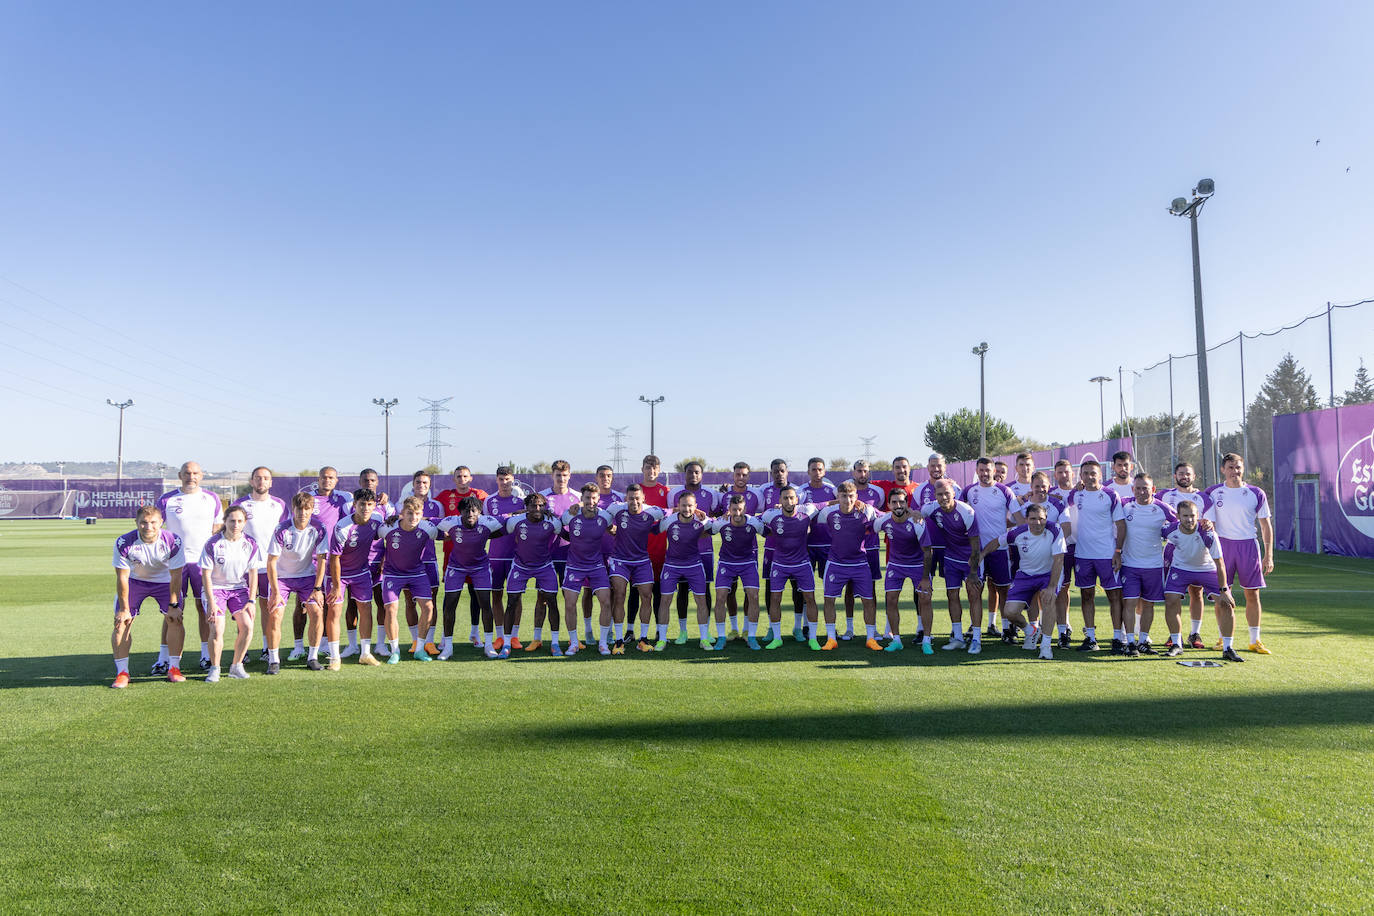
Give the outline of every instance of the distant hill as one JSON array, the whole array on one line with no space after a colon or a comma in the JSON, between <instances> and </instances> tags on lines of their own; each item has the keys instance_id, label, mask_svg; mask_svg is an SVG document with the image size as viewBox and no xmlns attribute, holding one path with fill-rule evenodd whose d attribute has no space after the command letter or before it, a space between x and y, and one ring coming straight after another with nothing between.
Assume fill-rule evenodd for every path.
<instances>
[{"instance_id":1,"label":"distant hill","mask_svg":"<svg viewBox=\"0 0 1374 916\"><path fill-rule=\"evenodd\" d=\"M60 473L70 477L114 477L116 472L116 463L112 461L72 461L61 463L54 461L38 462L13 462L0 464L0 477L17 478L39 478ZM157 461L131 460L123 463L123 475L130 478L143 477L156 477L160 474ZM175 476L177 465L164 465L165 476Z\"/></svg>"}]
</instances>

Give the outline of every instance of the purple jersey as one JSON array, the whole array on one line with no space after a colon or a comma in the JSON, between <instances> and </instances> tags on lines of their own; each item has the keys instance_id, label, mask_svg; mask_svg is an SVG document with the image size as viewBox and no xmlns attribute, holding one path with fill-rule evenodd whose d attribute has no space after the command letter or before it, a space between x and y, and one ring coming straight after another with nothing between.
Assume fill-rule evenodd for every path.
<instances>
[{"instance_id":1,"label":"purple jersey","mask_svg":"<svg viewBox=\"0 0 1374 916\"><path fill-rule=\"evenodd\" d=\"M780 508L771 508L764 513L762 520L773 539L773 566L806 566L810 563L807 541L813 519L820 511L812 504L799 504L792 516L786 516Z\"/></svg>"},{"instance_id":2,"label":"purple jersey","mask_svg":"<svg viewBox=\"0 0 1374 916\"><path fill-rule=\"evenodd\" d=\"M116 539L113 552L113 566L117 569L127 569L131 579L145 582L170 583L170 570L184 568L185 562L182 541L178 536L167 530L161 530L156 538L149 544L142 541L139 533L136 529Z\"/></svg>"},{"instance_id":3,"label":"purple jersey","mask_svg":"<svg viewBox=\"0 0 1374 916\"><path fill-rule=\"evenodd\" d=\"M973 507L976 515L983 547L1003 538L1007 531L1007 520L1010 513L1016 511L1018 504L1014 495L1008 487L1002 484L994 483L985 487L980 483L975 483L966 487L960 497L961 501Z\"/></svg>"},{"instance_id":4,"label":"purple jersey","mask_svg":"<svg viewBox=\"0 0 1374 916\"><path fill-rule=\"evenodd\" d=\"M765 514L768 510L780 508L780 497L782 489L788 484L779 485L771 482L758 489L759 499L759 515ZM766 551L774 549L776 537L771 526L766 533L764 545ZM800 494L798 494L799 503L801 501Z\"/></svg>"},{"instance_id":5,"label":"purple jersey","mask_svg":"<svg viewBox=\"0 0 1374 916\"><path fill-rule=\"evenodd\" d=\"M899 522L891 513L882 514L876 522L877 530L887 536L889 548L888 561L892 563L908 566L922 565L924 561L924 548L930 546L929 526L921 513L908 511L906 517Z\"/></svg>"},{"instance_id":6,"label":"purple jersey","mask_svg":"<svg viewBox=\"0 0 1374 916\"><path fill-rule=\"evenodd\" d=\"M589 570L604 566L606 558L604 539L614 522L609 512L599 508L589 517L578 507L565 512L560 520L563 527L562 537L568 541L567 562L568 567L583 570Z\"/></svg>"},{"instance_id":7,"label":"purple jersey","mask_svg":"<svg viewBox=\"0 0 1374 916\"><path fill-rule=\"evenodd\" d=\"M647 545L649 536L664 518L666 513L658 507L644 506L641 512L637 515L631 513L624 503L615 503L607 510L611 516L616 530L613 539L612 558L628 561L642 561L648 559Z\"/></svg>"},{"instance_id":8,"label":"purple jersey","mask_svg":"<svg viewBox=\"0 0 1374 916\"><path fill-rule=\"evenodd\" d=\"M532 521L525 515L514 516L507 520L505 527L507 535L511 536L514 543L514 561L526 569L533 570L538 569L551 563L553 558L552 552L553 544L562 528L560 522L545 512L538 522Z\"/></svg>"},{"instance_id":9,"label":"purple jersey","mask_svg":"<svg viewBox=\"0 0 1374 916\"><path fill-rule=\"evenodd\" d=\"M742 491L735 490L733 486L725 492L720 494L719 510L722 515L727 511L733 496L738 495L743 497L746 515L752 516L760 514L765 509L761 488L748 486Z\"/></svg>"},{"instance_id":10,"label":"purple jersey","mask_svg":"<svg viewBox=\"0 0 1374 916\"><path fill-rule=\"evenodd\" d=\"M852 512L845 514L838 505L831 505L821 510L813 527L827 527L831 540L829 562L839 565L867 566L866 543L870 536L874 536L878 514L870 505L859 503Z\"/></svg>"},{"instance_id":11,"label":"purple jersey","mask_svg":"<svg viewBox=\"0 0 1374 916\"><path fill-rule=\"evenodd\" d=\"M922 506L921 511L934 525L934 529L940 532L946 552L946 560L967 563L971 560L972 552L971 537L980 537L979 526L974 509L966 503L957 500L948 512L940 508L937 503L929 503Z\"/></svg>"},{"instance_id":12,"label":"purple jersey","mask_svg":"<svg viewBox=\"0 0 1374 916\"><path fill-rule=\"evenodd\" d=\"M502 497L499 493L489 496L483 503L482 514L496 519L504 526L513 513L524 511L524 498L513 495ZM512 539L496 539L489 547L490 559L510 559L514 554L515 547Z\"/></svg>"},{"instance_id":13,"label":"purple jersey","mask_svg":"<svg viewBox=\"0 0 1374 916\"><path fill-rule=\"evenodd\" d=\"M719 509L723 495L717 490L699 487L690 490L683 485L670 490L667 500L669 512L676 513L678 496L684 492L691 492L696 498L696 508L705 512L708 516L719 514ZM713 551L713 541L709 534L703 534L698 541L698 553L709 556Z\"/></svg>"},{"instance_id":14,"label":"purple jersey","mask_svg":"<svg viewBox=\"0 0 1374 916\"><path fill-rule=\"evenodd\" d=\"M487 542L494 537L500 537L505 527L501 521L490 516L480 515L471 529L464 524L461 516L448 516L440 522L437 528L453 545L448 564L469 569L484 567L488 564Z\"/></svg>"},{"instance_id":15,"label":"purple jersey","mask_svg":"<svg viewBox=\"0 0 1374 916\"><path fill-rule=\"evenodd\" d=\"M560 519L567 512L576 508L580 501L580 492L570 489L563 493L554 493L552 488L546 488L538 492L547 499L547 513L556 519ZM557 538L553 544L552 553L554 561L566 561L569 552L568 543L561 538Z\"/></svg>"},{"instance_id":16,"label":"purple jersey","mask_svg":"<svg viewBox=\"0 0 1374 916\"><path fill-rule=\"evenodd\" d=\"M380 531L380 538L383 544L383 558L386 573L398 576L424 576L426 553L431 553L438 531L436 526L422 519L413 530L407 531L398 523L387 525Z\"/></svg>"},{"instance_id":17,"label":"purple jersey","mask_svg":"<svg viewBox=\"0 0 1374 916\"><path fill-rule=\"evenodd\" d=\"M350 514L336 524L329 551L331 555L339 557L341 577L354 576L370 570L374 546L384 525L375 514L363 523L356 523Z\"/></svg>"},{"instance_id":18,"label":"purple jersey","mask_svg":"<svg viewBox=\"0 0 1374 916\"><path fill-rule=\"evenodd\" d=\"M720 535L721 541L719 560L722 564L731 563L757 563L758 555L757 537L768 529L761 520L751 515L745 515L742 525L734 525L728 517L715 520L711 524L711 531Z\"/></svg>"},{"instance_id":19,"label":"purple jersey","mask_svg":"<svg viewBox=\"0 0 1374 916\"><path fill-rule=\"evenodd\" d=\"M697 542L704 538L709 542L710 535L707 521L699 520L695 514L684 520L676 512L662 519L657 527L657 531L667 535L665 565L683 566L700 563L700 553Z\"/></svg>"},{"instance_id":20,"label":"purple jersey","mask_svg":"<svg viewBox=\"0 0 1374 916\"><path fill-rule=\"evenodd\" d=\"M612 506L624 503L625 499L625 493L613 489L607 493L598 494L598 508L609 512ZM615 539L613 535L608 533L603 536L602 546L603 552L608 558L614 554Z\"/></svg>"},{"instance_id":21,"label":"purple jersey","mask_svg":"<svg viewBox=\"0 0 1374 916\"><path fill-rule=\"evenodd\" d=\"M856 488L856 497L860 503L875 510L875 514L885 508L887 495L881 488L872 483L860 484L851 480ZM876 550L879 543L877 532L871 530L865 538L863 544L865 550Z\"/></svg>"},{"instance_id":22,"label":"purple jersey","mask_svg":"<svg viewBox=\"0 0 1374 916\"><path fill-rule=\"evenodd\" d=\"M911 502L913 510L919 510L928 517L929 513L924 511L924 506L935 503L935 487L938 481L928 480L917 488ZM944 548L943 532L937 526L931 528L929 532L932 548ZM957 499L960 489L958 482L947 476L940 480L948 480L953 487Z\"/></svg>"},{"instance_id":23,"label":"purple jersey","mask_svg":"<svg viewBox=\"0 0 1374 916\"><path fill-rule=\"evenodd\" d=\"M332 548L332 537L340 521L346 517L351 510L351 500L336 489L330 492L328 496L321 495L317 484L313 484L300 491L310 494L315 499L312 517L319 520L325 531L330 535Z\"/></svg>"},{"instance_id":24,"label":"purple jersey","mask_svg":"<svg viewBox=\"0 0 1374 916\"><path fill-rule=\"evenodd\" d=\"M837 491L835 485L827 479L823 479L819 485L812 485L808 477L808 481L797 488L800 502L817 504L833 502L837 497ZM815 547L824 547L831 544L831 534L827 527L820 525L813 525L808 537L808 546Z\"/></svg>"}]
</instances>

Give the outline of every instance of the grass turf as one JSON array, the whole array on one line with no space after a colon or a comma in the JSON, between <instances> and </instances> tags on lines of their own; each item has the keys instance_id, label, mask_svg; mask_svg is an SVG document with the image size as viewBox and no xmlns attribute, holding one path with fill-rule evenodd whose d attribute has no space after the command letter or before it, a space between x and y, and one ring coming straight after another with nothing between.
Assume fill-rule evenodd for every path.
<instances>
[{"instance_id":1,"label":"grass turf","mask_svg":"<svg viewBox=\"0 0 1374 916\"><path fill-rule=\"evenodd\" d=\"M1283 554L1266 596L1265 641L1276 654L1215 670L1188 670L1167 660L1058 652L1054 664L993 643L976 659L961 653L869 653L858 640L821 655L792 643L776 653L752 653L740 643L710 656L690 643L661 655L479 661L464 642L455 661L314 673L289 664L281 676L239 682L170 684L145 677L157 646L157 613L136 622L131 690L109 691L110 545L125 523L0 522L3 654L0 672L0 908L7 910L413 910L627 912L853 911L1008 912L1353 912L1372 908L1367 886L1374 822L1366 775L1374 744L1374 666L1369 665L1374 562ZM939 600L936 631L948 629Z\"/></svg>"}]
</instances>

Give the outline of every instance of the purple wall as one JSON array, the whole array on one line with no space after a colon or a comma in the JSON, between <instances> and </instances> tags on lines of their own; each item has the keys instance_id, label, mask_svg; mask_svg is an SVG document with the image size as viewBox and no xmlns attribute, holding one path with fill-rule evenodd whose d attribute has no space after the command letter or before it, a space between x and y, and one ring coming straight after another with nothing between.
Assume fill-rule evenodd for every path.
<instances>
[{"instance_id":1,"label":"purple wall","mask_svg":"<svg viewBox=\"0 0 1374 916\"><path fill-rule=\"evenodd\" d=\"M98 478L67 478L67 488L77 491L75 510L78 517L92 516L104 518L133 518L139 506L156 501L163 491L163 482L156 478L126 478L117 484L114 480ZM62 488L62 480L42 479L0 479L0 488L15 490L58 490Z\"/></svg>"},{"instance_id":2,"label":"purple wall","mask_svg":"<svg viewBox=\"0 0 1374 916\"><path fill-rule=\"evenodd\" d=\"M1275 464L1274 523L1277 549L1295 549L1295 526L1301 522L1304 532L1302 551L1313 552L1314 520L1306 510L1298 515L1298 495L1311 492L1298 486L1304 482L1300 475L1319 475L1317 487L1322 552L1345 556L1374 557L1374 403L1274 416L1273 439Z\"/></svg>"}]
</instances>

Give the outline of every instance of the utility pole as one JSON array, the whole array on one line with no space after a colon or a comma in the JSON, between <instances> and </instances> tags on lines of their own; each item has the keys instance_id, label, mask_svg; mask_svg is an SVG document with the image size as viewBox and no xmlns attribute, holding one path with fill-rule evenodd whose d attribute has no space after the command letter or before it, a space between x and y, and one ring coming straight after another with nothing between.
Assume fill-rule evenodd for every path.
<instances>
[{"instance_id":1,"label":"utility pole","mask_svg":"<svg viewBox=\"0 0 1374 916\"><path fill-rule=\"evenodd\" d=\"M649 405L651 413L651 420L650 453L657 455L655 444L655 407L665 401L665 397L661 395L653 399L640 395L639 400Z\"/></svg>"},{"instance_id":2,"label":"utility pole","mask_svg":"<svg viewBox=\"0 0 1374 916\"><path fill-rule=\"evenodd\" d=\"M985 341L972 348L972 353L980 358L980 444L979 457L986 456L987 451L986 442L985 382L984 368L985 364L985 355L990 346Z\"/></svg>"},{"instance_id":3,"label":"utility pole","mask_svg":"<svg viewBox=\"0 0 1374 916\"><path fill-rule=\"evenodd\" d=\"M116 402L107 398L107 403L119 410L118 438L117 451L117 485L122 482L122 437L124 410L132 406L135 402L131 399L121 402Z\"/></svg>"},{"instance_id":4,"label":"utility pole","mask_svg":"<svg viewBox=\"0 0 1374 916\"><path fill-rule=\"evenodd\" d=\"M623 455L624 451L623 439L628 426L616 428L610 426L611 437L613 441L612 450L613 457L611 463L616 474L620 474L624 472L624 459Z\"/></svg>"},{"instance_id":5,"label":"utility pole","mask_svg":"<svg viewBox=\"0 0 1374 916\"><path fill-rule=\"evenodd\" d=\"M1213 179L1200 179L1193 191L1192 201L1182 197L1176 198L1171 203L1170 212L1177 216L1188 218L1190 225L1195 313L1195 325L1199 395L1199 416L1202 439L1203 487L1216 483L1216 457L1212 439L1213 429L1211 418L1201 279L1197 220L1202 208L1216 190Z\"/></svg>"},{"instance_id":6,"label":"utility pole","mask_svg":"<svg viewBox=\"0 0 1374 916\"><path fill-rule=\"evenodd\" d=\"M1099 386L1099 400L1100 416L1101 438L1105 441L1105 417L1104 394L1103 384L1112 381L1112 379L1103 375L1099 375L1089 380L1091 384L1096 382Z\"/></svg>"},{"instance_id":7,"label":"utility pole","mask_svg":"<svg viewBox=\"0 0 1374 916\"><path fill-rule=\"evenodd\" d=\"M452 399L452 397L440 399L419 398L428 405L426 409L431 413L431 419L429 423L418 428L429 430L430 435L427 442L419 447L428 447L428 464L437 468L442 467L442 448L446 446L451 447L449 443L442 441L440 431L452 428L440 423L439 413L448 412L448 408L442 406Z\"/></svg>"},{"instance_id":8,"label":"utility pole","mask_svg":"<svg viewBox=\"0 0 1374 916\"><path fill-rule=\"evenodd\" d=\"M371 402L381 407L383 411L385 419L384 458L384 475L389 478L389 421L392 410L399 400L395 398L390 399L374 398Z\"/></svg>"}]
</instances>

